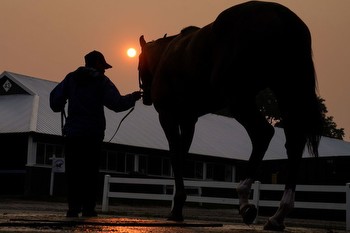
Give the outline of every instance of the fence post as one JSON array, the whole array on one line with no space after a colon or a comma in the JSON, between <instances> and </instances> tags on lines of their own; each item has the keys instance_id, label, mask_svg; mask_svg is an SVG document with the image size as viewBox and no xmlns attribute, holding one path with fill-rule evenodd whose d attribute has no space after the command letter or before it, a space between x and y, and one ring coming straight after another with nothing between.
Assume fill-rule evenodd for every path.
<instances>
[{"instance_id":1,"label":"fence post","mask_svg":"<svg viewBox=\"0 0 350 233\"><path fill-rule=\"evenodd\" d=\"M254 219L254 224L256 224L258 219L259 210L259 206L260 192L260 186L261 182L260 181L256 181L255 180L254 185L253 199L252 201L255 206L256 206L257 210L257 216L255 220Z\"/></svg>"},{"instance_id":2,"label":"fence post","mask_svg":"<svg viewBox=\"0 0 350 233\"><path fill-rule=\"evenodd\" d=\"M174 206L174 199L176 191L176 187L174 182L173 187L173 196L172 200L171 209L172 210Z\"/></svg>"},{"instance_id":3,"label":"fence post","mask_svg":"<svg viewBox=\"0 0 350 233\"><path fill-rule=\"evenodd\" d=\"M108 192L109 194L110 185L109 181L110 175L105 175L104 180L103 194L102 201L102 212L106 212L108 211L109 201Z\"/></svg>"},{"instance_id":4,"label":"fence post","mask_svg":"<svg viewBox=\"0 0 350 233\"><path fill-rule=\"evenodd\" d=\"M346 183L346 231L350 231L350 183Z\"/></svg>"},{"instance_id":5,"label":"fence post","mask_svg":"<svg viewBox=\"0 0 350 233\"><path fill-rule=\"evenodd\" d=\"M198 193L199 197L202 197L202 187L198 187ZM199 206L203 206L203 202L201 202L200 201Z\"/></svg>"}]
</instances>

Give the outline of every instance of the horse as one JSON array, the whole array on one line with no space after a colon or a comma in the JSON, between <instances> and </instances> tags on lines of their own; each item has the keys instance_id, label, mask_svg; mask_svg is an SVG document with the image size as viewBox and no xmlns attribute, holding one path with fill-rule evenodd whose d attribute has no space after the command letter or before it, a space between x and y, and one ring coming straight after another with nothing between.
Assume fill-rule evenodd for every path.
<instances>
[{"instance_id":1,"label":"horse","mask_svg":"<svg viewBox=\"0 0 350 233\"><path fill-rule=\"evenodd\" d=\"M143 91L143 105L153 105L158 113L159 120L168 142L175 183L175 190L172 208L167 220L184 221L182 210L187 197L184 186L183 177L185 159L192 142L198 118L208 113L214 113L221 109L228 109L232 115L246 130L252 143L252 149L245 173L236 189L239 200L239 212L245 224L252 224L257 215L257 208L248 201L252 184L257 178L257 172L274 134L274 128L260 112L256 103L256 95L264 90L269 89L273 92L277 100L281 114L286 140L285 146L288 159L288 171L283 195L276 213L267 220L264 229L280 231L285 228L284 221L294 207L297 176L303 152L306 146L312 156L318 157L318 147L322 133L323 122L317 95L317 81L312 54L311 35L307 26L296 14L286 7L277 3L250 1L229 8L220 13L213 22L201 28L193 26L186 27L177 35L163 37L146 43L143 34L140 38L141 51L138 66L140 87Z\"/></svg>"}]
</instances>

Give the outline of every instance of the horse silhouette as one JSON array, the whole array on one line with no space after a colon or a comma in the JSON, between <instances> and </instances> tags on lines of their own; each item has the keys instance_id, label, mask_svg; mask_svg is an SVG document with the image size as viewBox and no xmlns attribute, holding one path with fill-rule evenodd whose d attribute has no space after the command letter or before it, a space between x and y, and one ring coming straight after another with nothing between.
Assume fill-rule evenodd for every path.
<instances>
[{"instance_id":1,"label":"horse silhouette","mask_svg":"<svg viewBox=\"0 0 350 233\"><path fill-rule=\"evenodd\" d=\"M312 55L311 37L308 27L297 15L287 8L277 3L251 1L231 7L219 14L215 21L201 28L191 26L184 29L177 35L160 38L154 41L146 42L143 36L140 37L141 53L139 59L139 76L140 86L143 90L143 104L154 106L159 115L159 120L168 141L175 182L174 204L168 219L176 221L184 221L182 212L186 197L183 180L184 159L190 148L194 134L196 122L200 116L226 108L246 130L251 140L252 150L247 166L245 175L237 188L239 200L239 210L245 224L251 224L257 216L257 208L248 202L252 183L257 177L257 172L275 130L257 108L256 97L259 92L268 88L274 93L278 102L283 122L286 139L285 146L288 158L288 174L286 178L285 190L278 209L263 227L270 230L283 230L285 219L294 206L296 179L303 152L306 145L311 155L318 157L318 147L322 131L322 116L317 97L317 85Z\"/></svg>"}]
</instances>

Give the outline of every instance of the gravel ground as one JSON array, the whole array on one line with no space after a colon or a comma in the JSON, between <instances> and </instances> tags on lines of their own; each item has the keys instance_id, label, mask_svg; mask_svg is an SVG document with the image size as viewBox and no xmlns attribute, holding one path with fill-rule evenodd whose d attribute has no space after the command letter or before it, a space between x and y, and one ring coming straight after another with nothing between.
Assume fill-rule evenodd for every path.
<instances>
[{"instance_id":1,"label":"gravel ground","mask_svg":"<svg viewBox=\"0 0 350 233\"><path fill-rule=\"evenodd\" d=\"M109 213L101 213L101 206L98 205L97 210L100 216L96 218L77 218L73 219L65 217L66 207L66 203L55 200L27 200L19 198L0 198L0 232L119 232L126 232L131 233L142 232L155 232L159 233L176 232L180 233L201 232L205 233L248 232L270 232L263 230L263 226L267 218L259 216L257 223L251 226L247 226L243 224L237 210L229 209L225 208L219 209L212 207L208 208L192 206L188 206L184 209L185 223L180 223L169 222L165 220L170 208L168 205L137 202L133 203L127 202L120 202L111 204ZM345 222L292 219L287 219L286 223L287 229L283 232L304 233L318 232L323 233L340 233L345 232Z\"/></svg>"}]
</instances>

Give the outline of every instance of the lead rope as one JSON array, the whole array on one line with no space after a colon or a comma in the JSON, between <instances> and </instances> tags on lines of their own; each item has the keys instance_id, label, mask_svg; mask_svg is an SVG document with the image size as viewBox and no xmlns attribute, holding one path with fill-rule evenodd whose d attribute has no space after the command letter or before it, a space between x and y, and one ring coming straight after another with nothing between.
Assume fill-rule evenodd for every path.
<instances>
[{"instance_id":1,"label":"lead rope","mask_svg":"<svg viewBox=\"0 0 350 233\"><path fill-rule=\"evenodd\" d=\"M112 140L115 136L119 130L120 127L122 123L131 112L133 111L135 107L132 107L129 111L121 120L116 130L111 138L108 142L111 142Z\"/></svg>"},{"instance_id":2,"label":"lead rope","mask_svg":"<svg viewBox=\"0 0 350 233\"><path fill-rule=\"evenodd\" d=\"M64 108L61 112L61 130L62 136L65 136L64 131L64 127L66 120L67 116L66 118L66 115Z\"/></svg>"},{"instance_id":3,"label":"lead rope","mask_svg":"<svg viewBox=\"0 0 350 233\"><path fill-rule=\"evenodd\" d=\"M120 127L122 123L133 110L134 110L135 106L133 107L129 110L129 111L121 120L116 130L111 138L108 142L111 142L112 140L115 136L119 130ZM142 89L142 84L140 74L139 75L139 82L140 92Z\"/></svg>"},{"instance_id":4,"label":"lead rope","mask_svg":"<svg viewBox=\"0 0 350 233\"><path fill-rule=\"evenodd\" d=\"M110 141L114 138L118 131L122 123L126 118L134 109L136 107L132 107L129 111L121 120L115 132L111 138L108 142L112 142ZM61 128L62 136L65 136L64 132L64 128L65 122L67 117L66 116L65 110L62 110L61 113Z\"/></svg>"}]
</instances>

